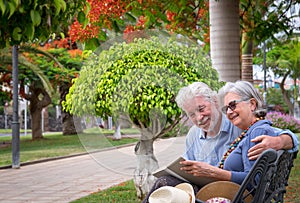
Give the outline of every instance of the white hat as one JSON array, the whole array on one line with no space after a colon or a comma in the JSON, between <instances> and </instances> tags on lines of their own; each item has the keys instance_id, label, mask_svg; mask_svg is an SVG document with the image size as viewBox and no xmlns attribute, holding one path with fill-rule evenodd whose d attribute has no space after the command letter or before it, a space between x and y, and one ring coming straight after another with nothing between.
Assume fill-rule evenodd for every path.
<instances>
[{"instance_id":1,"label":"white hat","mask_svg":"<svg viewBox=\"0 0 300 203\"><path fill-rule=\"evenodd\" d=\"M149 197L149 203L194 203L195 201L195 196L194 191L192 185L191 185L187 183L182 183L175 186L176 187L168 186L164 186L154 191Z\"/></svg>"}]
</instances>

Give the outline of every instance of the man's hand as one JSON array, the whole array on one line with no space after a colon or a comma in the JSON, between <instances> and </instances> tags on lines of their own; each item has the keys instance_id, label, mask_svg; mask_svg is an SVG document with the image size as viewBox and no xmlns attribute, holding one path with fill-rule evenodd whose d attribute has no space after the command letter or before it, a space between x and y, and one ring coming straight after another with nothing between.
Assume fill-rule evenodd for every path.
<instances>
[{"instance_id":1,"label":"man's hand","mask_svg":"<svg viewBox=\"0 0 300 203\"><path fill-rule=\"evenodd\" d=\"M282 135L274 137L265 135L261 135L251 140L253 142L260 142L248 150L248 156L250 160L254 160L258 158L261 153L265 150L272 148L272 149L277 150L283 149L285 145L284 144L283 138L286 138L281 136L284 136ZM289 135L286 136L290 137Z\"/></svg>"}]
</instances>

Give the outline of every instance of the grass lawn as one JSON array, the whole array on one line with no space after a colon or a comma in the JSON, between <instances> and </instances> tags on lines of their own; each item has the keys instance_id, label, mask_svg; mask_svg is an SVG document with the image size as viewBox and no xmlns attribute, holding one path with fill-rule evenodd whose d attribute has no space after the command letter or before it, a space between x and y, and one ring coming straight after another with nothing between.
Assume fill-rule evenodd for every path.
<instances>
[{"instance_id":1,"label":"grass lawn","mask_svg":"<svg viewBox=\"0 0 300 203\"><path fill-rule=\"evenodd\" d=\"M44 134L44 139L32 141L31 138L31 134L24 136L20 136L20 160L21 164L26 162L52 158L63 156L89 152L114 146L137 142L138 138L133 138L124 136L121 140L113 140L111 135L115 132L112 130L104 130L97 128L92 128L84 131L84 133L78 135L64 136L60 133L54 133ZM11 136L0 136L0 167L7 166L12 164ZM138 134L138 131L135 129L122 129L121 132L123 134ZM2 130L0 133L11 133L11 131L6 130ZM93 145L89 144L93 142Z\"/></svg>"},{"instance_id":2,"label":"grass lawn","mask_svg":"<svg viewBox=\"0 0 300 203\"><path fill-rule=\"evenodd\" d=\"M101 203L137 203L141 202L137 199L136 192L133 181L132 180L120 184L116 186L100 192L94 193L90 195L74 201L71 202L73 203Z\"/></svg>"},{"instance_id":3,"label":"grass lawn","mask_svg":"<svg viewBox=\"0 0 300 203\"><path fill-rule=\"evenodd\" d=\"M289 179L286 196L285 197L285 202L288 203L295 203L300 202L300 152L298 152L298 155L294 162L294 166L292 169Z\"/></svg>"}]
</instances>

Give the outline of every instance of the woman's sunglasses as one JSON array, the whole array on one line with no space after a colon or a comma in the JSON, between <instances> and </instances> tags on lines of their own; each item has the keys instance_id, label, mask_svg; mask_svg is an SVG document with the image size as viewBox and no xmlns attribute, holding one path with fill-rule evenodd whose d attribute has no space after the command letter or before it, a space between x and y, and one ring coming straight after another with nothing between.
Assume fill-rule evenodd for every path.
<instances>
[{"instance_id":1,"label":"woman's sunglasses","mask_svg":"<svg viewBox=\"0 0 300 203\"><path fill-rule=\"evenodd\" d=\"M229 109L233 110L232 111L236 109L236 107L237 103L248 100L249 99L243 99L239 100L234 100L230 102L229 103L229 104L223 107L221 108L223 109L221 109L224 114L226 114L228 110Z\"/></svg>"}]
</instances>

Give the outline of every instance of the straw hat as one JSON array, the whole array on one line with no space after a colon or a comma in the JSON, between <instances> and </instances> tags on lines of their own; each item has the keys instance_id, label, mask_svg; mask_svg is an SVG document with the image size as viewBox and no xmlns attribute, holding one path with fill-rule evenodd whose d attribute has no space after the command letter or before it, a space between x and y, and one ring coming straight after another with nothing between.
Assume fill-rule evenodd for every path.
<instances>
[{"instance_id":1,"label":"straw hat","mask_svg":"<svg viewBox=\"0 0 300 203\"><path fill-rule=\"evenodd\" d=\"M195 198L194 191L192 185L191 185L187 183L182 183L175 186L176 187L168 186L164 186L154 191L149 197L149 203L193 203L195 202Z\"/></svg>"},{"instance_id":2,"label":"straw hat","mask_svg":"<svg viewBox=\"0 0 300 203\"><path fill-rule=\"evenodd\" d=\"M227 181L217 181L208 184L201 188L196 195L196 198L203 201L211 200L207 202L213 202L214 199L211 198L224 198L231 201L233 200L240 187L240 185L233 182ZM247 203L251 202L252 198L252 197L250 194L245 200L246 203Z\"/></svg>"}]
</instances>

